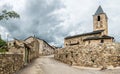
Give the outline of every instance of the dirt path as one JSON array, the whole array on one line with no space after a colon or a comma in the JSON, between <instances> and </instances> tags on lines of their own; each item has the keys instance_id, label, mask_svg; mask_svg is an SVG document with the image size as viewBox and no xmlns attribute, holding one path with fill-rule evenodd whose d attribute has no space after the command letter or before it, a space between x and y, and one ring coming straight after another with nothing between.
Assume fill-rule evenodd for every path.
<instances>
[{"instance_id":1,"label":"dirt path","mask_svg":"<svg viewBox=\"0 0 120 74\"><path fill-rule=\"evenodd\" d=\"M81 69L72 67L60 62L53 59L53 56L44 56L46 57L41 57L35 60L31 65L26 68L22 70L18 73L16 74L120 74L120 69L109 70L99 71L101 70L86 69Z\"/></svg>"}]
</instances>

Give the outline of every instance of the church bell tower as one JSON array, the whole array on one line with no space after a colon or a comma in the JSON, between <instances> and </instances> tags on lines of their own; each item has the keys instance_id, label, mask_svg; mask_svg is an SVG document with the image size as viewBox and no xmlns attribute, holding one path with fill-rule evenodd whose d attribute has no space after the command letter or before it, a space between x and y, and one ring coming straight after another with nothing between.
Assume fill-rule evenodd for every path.
<instances>
[{"instance_id":1,"label":"church bell tower","mask_svg":"<svg viewBox=\"0 0 120 74\"><path fill-rule=\"evenodd\" d=\"M108 19L106 13L105 14L101 6L99 6L96 12L93 16L93 27L94 31L100 30L104 30L103 35L108 35Z\"/></svg>"}]
</instances>

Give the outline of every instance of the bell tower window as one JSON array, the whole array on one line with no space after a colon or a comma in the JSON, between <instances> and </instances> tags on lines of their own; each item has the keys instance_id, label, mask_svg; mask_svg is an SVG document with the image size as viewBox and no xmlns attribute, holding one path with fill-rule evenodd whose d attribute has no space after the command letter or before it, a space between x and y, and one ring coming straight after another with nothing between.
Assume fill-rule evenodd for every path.
<instances>
[{"instance_id":1,"label":"bell tower window","mask_svg":"<svg viewBox=\"0 0 120 74\"><path fill-rule=\"evenodd\" d=\"M100 16L99 17L98 15L97 20L100 21Z\"/></svg>"}]
</instances>

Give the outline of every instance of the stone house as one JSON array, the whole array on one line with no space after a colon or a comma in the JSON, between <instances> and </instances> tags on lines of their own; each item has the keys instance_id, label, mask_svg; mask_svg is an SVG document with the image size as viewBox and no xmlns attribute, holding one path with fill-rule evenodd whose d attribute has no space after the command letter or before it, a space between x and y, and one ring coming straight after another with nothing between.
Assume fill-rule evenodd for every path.
<instances>
[{"instance_id":1,"label":"stone house","mask_svg":"<svg viewBox=\"0 0 120 74\"><path fill-rule=\"evenodd\" d=\"M14 41L8 41L7 45L8 47L9 52L16 53L24 53L24 49L25 49L24 45L24 41L22 40L15 39Z\"/></svg>"},{"instance_id":2,"label":"stone house","mask_svg":"<svg viewBox=\"0 0 120 74\"><path fill-rule=\"evenodd\" d=\"M38 56L41 55L49 55L54 53L54 48L45 41L45 40L31 36L26 39L25 40L26 43L30 43L34 41L37 42L33 45L35 46L34 49L37 49L37 52L36 52Z\"/></svg>"},{"instance_id":3,"label":"stone house","mask_svg":"<svg viewBox=\"0 0 120 74\"><path fill-rule=\"evenodd\" d=\"M54 54L54 50L56 50L44 40L42 39L37 38L37 39L39 43L39 54L42 55L47 55Z\"/></svg>"},{"instance_id":4,"label":"stone house","mask_svg":"<svg viewBox=\"0 0 120 74\"><path fill-rule=\"evenodd\" d=\"M24 40L19 40L15 39L14 41L10 41L6 44L8 44L8 51L13 53L16 54L23 54L23 60L25 64L29 62L35 58L38 57L39 53L38 42L36 40L32 41L32 39L30 42L29 38Z\"/></svg>"},{"instance_id":5,"label":"stone house","mask_svg":"<svg viewBox=\"0 0 120 74\"><path fill-rule=\"evenodd\" d=\"M34 37L31 36L27 38L23 41L27 44L25 45L30 48L31 50L32 48L31 53L34 55L31 55L31 58L36 57L40 56L39 55L39 44L38 40Z\"/></svg>"},{"instance_id":6,"label":"stone house","mask_svg":"<svg viewBox=\"0 0 120 74\"><path fill-rule=\"evenodd\" d=\"M15 54L19 54L17 53L23 54L23 59L24 63L28 63L29 62L35 58L39 57L39 55L49 55L54 53L54 48L50 45L44 40L31 36L25 39L26 40L21 40L15 39L14 41L10 41L7 43L8 47L8 51L14 53Z\"/></svg>"},{"instance_id":7,"label":"stone house","mask_svg":"<svg viewBox=\"0 0 120 74\"><path fill-rule=\"evenodd\" d=\"M94 44L103 43L109 43L114 41L114 37L108 36L108 18L106 14L103 10L101 6L99 6L96 12L93 16L93 32L86 33L73 36L69 36L64 39L64 46L67 47L67 46L80 45Z\"/></svg>"},{"instance_id":8,"label":"stone house","mask_svg":"<svg viewBox=\"0 0 120 74\"><path fill-rule=\"evenodd\" d=\"M24 57L26 57L25 54L26 56L25 52L25 48L26 49L24 45L24 42L25 41L16 39L12 41L8 41L7 45L8 47L8 52L10 52L14 54L23 54L23 60L25 64L27 62L24 60L28 59Z\"/></svg>"}]
</instances>

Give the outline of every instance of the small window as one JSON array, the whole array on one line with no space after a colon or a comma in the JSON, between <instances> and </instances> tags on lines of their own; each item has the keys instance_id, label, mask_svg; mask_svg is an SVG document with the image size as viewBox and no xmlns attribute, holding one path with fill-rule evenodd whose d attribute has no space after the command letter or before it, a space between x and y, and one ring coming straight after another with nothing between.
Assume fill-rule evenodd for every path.
<instances>
[{"instance_id":1,"label":"small window","mask_svg":"<svg viewBox=\"0 0 120 74\"><path fill-rule=\"evenodd\" d=\"M89 45L91 43L89 39Z\"/></svg>"},{"instance_id":2,"label":"small window","mask_svg":"<svg viewBox=\"0 0 120 74\"><path fill-rule=\"evenodd\" d=\"M68 56L68 54L66 54L66 59Z\"/></svg>"},{"instance_id":3,"label":"small window","mask_svg":"<svg viewBox=\"0 0 120 74\"><path fill-rule=\"evenodd\" d=\"M101 40L101 43L104 43L104 40Z\"/></svg>"},{"instance_id":4,"label":"small window","mask_svg":"<svg viewBox=\"0 0 120 74\"><path fill-rule=\"evenodd\" d=\"M13 44L16 45L15 41Z\"/></svg>"},{"instance_id":5,"label":"small window","mask_svg":"<svg viewBox=\"0 0 120 74\"><path fill-rule=\"evenodd\" d=\"M100 21L100 16L98 16L98 21Z\"/></svg>"}]
</instances>

